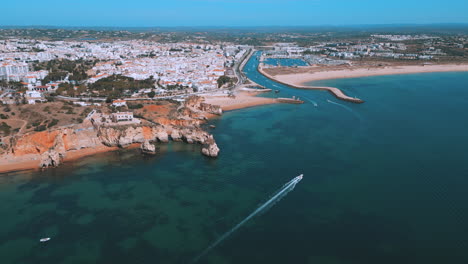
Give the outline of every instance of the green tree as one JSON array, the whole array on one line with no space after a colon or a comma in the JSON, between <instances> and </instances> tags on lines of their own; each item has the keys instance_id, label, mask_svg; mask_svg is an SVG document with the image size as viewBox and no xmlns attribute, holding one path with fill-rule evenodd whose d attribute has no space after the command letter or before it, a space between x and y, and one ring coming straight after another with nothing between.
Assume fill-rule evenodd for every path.
<instances>
[{"instance_id":1,"label":"green tree","mask_svg":"<svg viewBox=\"0 0 468 264\"><path fill-rule=\"evenodd\" d=\"M74 86L72 84L66 83L61 83L57 89L57 94L62 95L66 94L68 96L74 96L75 94Z\"/></svg>"},{"instance_id":2,"label":"green tree","mask_svg":"<svg viewBox=\"0 0 468 264\"><path fill-rule=\"evenodd\" d=\"M4 134L2 135L7 136L10 134L11 130L11 126L10 126L4 122L3 121L0 125L0 134Z\"/></svg>"},{"instance_id":3,"label":"green tree","mask_svg":"<svg viewBox=\"0 0 468 264\"><path fill-rule=\"evenodd\" d=\"M47 126L47 128L50 128L58 124L59 120L55 119L53 119Z\"/></svg>"},{"instance_id":4,"label":"green tree","mask_svg":"<svg viewBox=\"0 0 468 264\"><path fill-rule=\"evenodd\" d=\"M220 88L227 83L228 83L232 81L230 77L226 76L220 76L217 81L218 85L218 88Z\"/></svg>"}]
</instances>

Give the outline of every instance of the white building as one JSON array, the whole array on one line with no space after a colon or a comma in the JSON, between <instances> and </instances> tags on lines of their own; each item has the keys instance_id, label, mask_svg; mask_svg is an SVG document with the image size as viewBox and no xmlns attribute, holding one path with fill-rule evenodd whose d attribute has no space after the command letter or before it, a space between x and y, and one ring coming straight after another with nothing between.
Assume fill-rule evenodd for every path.
<instances>
[{"instance_id":1,"label":"white building","mask_svg":"<svg viewBox=\"0 0 468 264\"><path fill-rule=\"evenodd\" d=\"M5 79L9 82L13 77L14 81L20 81L22 76L26 75L29 71L29 67L26 63L22 63L16 62L12 61L14 62L7 62L0 64L0 79Z\"/></svg>"},{"instance_id":2,"label":"white building","mask_svg":"<svg viewBox=\"0 0 468 264\"><path fill-rule=\"evenodd\" d=\"M132 112L117 112L119 113L114 113L111 115L112 119L114 122L118 122L133 121L134 117Z\"/></svg>"},{"instance_id":3,"label":"white building","mask_svg":"<svg viewBox=\"0 0 468 264\"><path fill-rule=\"evenodd\" d=\"M124 100L114 100L112 104L113 106L117 107L126 106L126 101Z\"/></svg>"},{"instance_id":4,"label":"white building","mask_svg":"<svg viewBox=\"0 0 468 264\"><path fill-rule=\"evenodd\" d=\"M41 98L42 96L42 94L40 92L36 91L26 91L26 96L32 98Z\"/></svg>"},{"instance_id":5,"label":"white building","mask_svg":"<svg viewBox=\"0 0 468 264\"><path fill-rule=\"evenodd\" d=\"M90 106L91 104L86 102L80 101L76 101L78 102L73 102L73 104L83 106L83 107L86 106Z\"/></svg>"}]
</instances>

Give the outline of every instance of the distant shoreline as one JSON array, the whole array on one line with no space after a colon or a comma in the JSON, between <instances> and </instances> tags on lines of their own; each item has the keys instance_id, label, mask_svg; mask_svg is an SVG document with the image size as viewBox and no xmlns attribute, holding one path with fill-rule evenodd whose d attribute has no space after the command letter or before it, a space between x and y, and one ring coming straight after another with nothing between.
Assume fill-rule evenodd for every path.
<instances>
[{"instance_id":1,"label":"distant shoreline","mask_svg":"<svg viewBox=\"0 0 468 264\"><path fill-rule=\"evenodd\" d=\"M424 73L447 72L468 72L468 64L451 64L447 65L431 65L399 66L393 66L381 68L361 68L341 70L310 72L283 74L278 74L272 75L273 78L281 82L299 86L308 86L310 82L321 80L340 79L379 76L394 75L411 74ZM307 67L313 70L313 67ZM304 71L304 68L300 69Z\"/></svg>"}]
</instances>

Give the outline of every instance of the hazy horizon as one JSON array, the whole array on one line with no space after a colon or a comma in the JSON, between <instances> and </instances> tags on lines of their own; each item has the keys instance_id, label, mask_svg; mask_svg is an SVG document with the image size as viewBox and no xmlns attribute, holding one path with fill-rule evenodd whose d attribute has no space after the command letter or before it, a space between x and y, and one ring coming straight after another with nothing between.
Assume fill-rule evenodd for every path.
<instances>
[{"instance_id":1,"label":"hazy horizon","mask_svg":"<svg viewBox=\"0 0 468 264\"><path fill-rule=\"evenodd\" d=\"M98 2L87 0L71 3L55 0L45 0L40 2L29 0L19 2L10 1L3 4L3 8L7 11L0 18L0 26L30 26L34 25L43 26L68 27L270 27L274 26L297 27L380 25L393 25L412 24L416 25L437 24L467 24L468 20L465 10L468 10L468 2L460 0L444 1L440 0L414 1L395 0L391 3L382 3L369 0L354 1L340 0L294 0L290 1L270 0L254 0L250 1L242 0L185 0L163 1L137 0L131 2L119 0L112 1L104 0Z\"/></svg>"},{"instance_id":2,"label":"hazy horizon","mask_svg":"<svg viewBox=\"0 0 468 264\"><path fill-rule=\"evenodd\" d=\"M144 29L161 28L196 28L219 29L224 29L222 28L231 29L258 28L260 29L265 28L361 28L359 27L370 28L380 27L384 28L389 27L409 27L413 26L420 27L468 27L468 22L464 23L415 23L401 24L397 23L383 24L375 24L371 23L367 24L335 24L337 25L329 24L305 25L254 25L202 25L198 26L188 25L168 25L164 26L160 25L126 26L124 25L109 26L101 25L60 25L38 24L21 25L11 24L0 24L0 28L29 28L27 27L36 28L81 28L140 28Z\"/></svg>"}]
</instances>

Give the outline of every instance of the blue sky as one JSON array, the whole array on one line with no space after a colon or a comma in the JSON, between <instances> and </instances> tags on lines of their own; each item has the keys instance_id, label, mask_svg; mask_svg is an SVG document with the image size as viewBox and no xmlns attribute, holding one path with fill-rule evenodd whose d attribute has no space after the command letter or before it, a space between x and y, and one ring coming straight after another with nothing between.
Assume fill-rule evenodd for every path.
<instances>
[{"instance_id":1,"label":"blue sky","mask_svg":"<svg viewBox=\"0 0 468 264\"><path fill-rule=\"evenodd\" d=\"M2 2L0 14L0 25L41 25L64 26L216 26L292 26L325 25L380 24L402 24L451 23L468 23L468 0L169 0L165 1L157 0L18 0L10 0Z\"/></svg>"}]
</instances>

